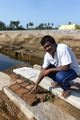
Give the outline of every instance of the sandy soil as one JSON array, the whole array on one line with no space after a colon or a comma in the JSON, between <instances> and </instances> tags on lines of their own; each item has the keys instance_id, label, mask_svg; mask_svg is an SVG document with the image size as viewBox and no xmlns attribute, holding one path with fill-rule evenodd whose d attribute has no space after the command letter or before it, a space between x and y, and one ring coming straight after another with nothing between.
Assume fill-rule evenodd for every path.
<instances>
[{"instance_id":1,"label":"sandy soil","mask_svg":"<svg viewBox=\"0 0 80 120\"><path fill-rule=\"evenodd\" d=\"M40 42L41 38L45 35L51 35L55 38L56 42L61 43L65 43L69 45L69 46L76 49L77 53L80 52L80 34L70 34L68 33L64 34L66 33L57 34L56 32L52 31L37 31L33 30L35 31L6 31L0 32L0 47L5 46L7 46L11 48L12 47L14 47L14 49L21 49L30 50L30 51L35 53L36 51L36 54L41 56L42 55L44 54L43 49L40 44ZM72 50L76 51L74 49Z\"/></svg>"}]
</instances>

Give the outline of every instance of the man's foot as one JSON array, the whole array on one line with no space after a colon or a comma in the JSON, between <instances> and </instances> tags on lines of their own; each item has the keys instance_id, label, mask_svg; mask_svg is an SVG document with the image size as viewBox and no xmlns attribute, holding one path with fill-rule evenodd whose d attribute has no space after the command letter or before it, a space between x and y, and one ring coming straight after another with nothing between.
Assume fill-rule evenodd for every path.
<instances>
[{"instance_id":1,"label":"man's foot","mask_svg":"<svg viewBox=\"0 0 80 120\"><path fill-rule=\"evenodd\" d=\"M68 91L63 91L62 94L63 97L66 98L70 96L71 90L66 90Z\"/></svg>"},{"instance_id":2,"label":"man's foot","mask_svg":"<svg viewBox=\"0 0 80 120\"><path fill-rule=\"evenodd\" d=\"M56 88L60 86L59 85L57 82L53 82L52 84L51 82L52 88Z\"/></svg>"}]
</instances>

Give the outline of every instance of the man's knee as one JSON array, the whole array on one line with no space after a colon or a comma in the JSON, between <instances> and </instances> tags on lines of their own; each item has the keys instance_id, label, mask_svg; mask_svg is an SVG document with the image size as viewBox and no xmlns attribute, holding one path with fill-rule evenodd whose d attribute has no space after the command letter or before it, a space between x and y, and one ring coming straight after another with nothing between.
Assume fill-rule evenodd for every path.
<instances>
[{"instance_id":1,"label":"man's knee","mask_svg":"<svg viewBox=\"0 0 80 120\"><path fill-rule=\"evenodd\" d=\"M63 74L60 72L59 71L56 75L56 78L57 82L63 82L64 78Z\"/></svg>"}]
</instances>

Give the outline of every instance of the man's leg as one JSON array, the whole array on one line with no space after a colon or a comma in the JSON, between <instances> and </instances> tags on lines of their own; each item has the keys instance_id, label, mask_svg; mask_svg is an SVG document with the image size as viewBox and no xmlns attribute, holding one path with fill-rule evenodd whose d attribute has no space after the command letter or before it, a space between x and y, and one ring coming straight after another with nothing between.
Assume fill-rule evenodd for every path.
<instances>
[{"instance_id":1,"label":"man's leg","mask_svg":"<svg viewBox=\"0 0 80 120\"><path fill-rule=\"evenodd\" d=\"M47 76L55 80L55 77L56 73L51 73ZM47 67L47 69L54 68L55 68L55 66L51 64Z\"/></svg>"},{"instance_id":2,"label":"man's leg","mask_svg":"<svg viewBox=\"0 0 80 120\"><path fill-rule=\"evenodd\" d=\"M51 83L51 84L53 88L58 87L59 87L59 86L56 80L56 75L57 71L56 73L51 73L47 76L50 77L52 80L53 78L53 83ZM50 64L47 68L47 69L54 68L55 68L55 66Z\"/></svg>"},{"instance_id":3,"label":"man's leg","mask_svg":"<svg viewBox=\"0 0 80 120\"><path fill-rule=\"evenodd\" d=\"M70 85L69 81L70 81L78 77L75 71L71 69L67 71L61 71L56 73L56 80L62 88L63 90L63 92L68 93L66 92L70 91Z\"/></svg>"}]
</instances>

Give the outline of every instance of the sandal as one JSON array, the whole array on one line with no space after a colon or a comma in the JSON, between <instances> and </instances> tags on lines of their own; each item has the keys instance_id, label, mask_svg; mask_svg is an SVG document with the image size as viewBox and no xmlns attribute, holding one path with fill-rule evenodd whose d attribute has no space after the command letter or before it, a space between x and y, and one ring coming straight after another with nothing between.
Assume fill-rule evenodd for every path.
<instances>
[{"instance_id":1,"label":"sandal","mask_svg":"<svg viewBox=\"0 0 80 120\"><path fill-rule=\"evenodd\" d=\"M59 86L60 85L56 82L53 82L52 84L51 82L52 88L58 88Z\"/></svg>"},{"instance_id":2,"label":"sandal","mask_svg":"<svg viewBox=\"0 0 80 120\"><path fill-rule=\"evenodd\" d=\"M62 94L63 97L66 98L70 96L71 91L69 90L65 91L63 91Z\"/></svg>"}]
</instances>

